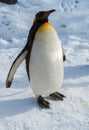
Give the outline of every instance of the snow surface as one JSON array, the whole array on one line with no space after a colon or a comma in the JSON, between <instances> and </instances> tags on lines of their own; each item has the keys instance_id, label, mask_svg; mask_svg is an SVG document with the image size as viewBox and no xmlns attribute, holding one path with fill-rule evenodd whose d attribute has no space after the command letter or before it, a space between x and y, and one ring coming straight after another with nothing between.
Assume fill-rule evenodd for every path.
<instances>
[{"instance_id":1,"label":"snow surface","mask_svg":"<svg viewBox=\"0 0 89 130\"><path fill-rule=\"evenodd\" d=\"M0 130L89 130L89 0L30 0L18 0L18 3L15 5L7 5L3 3L0 3ZM41 109L37 104L29 84L25 68L25 62L20 66L16 74L11 88L6 90L5 86L5 82L7 75L12 63L16 57L22 49L26 43L27 38L30 28L32 24L34 15L41 10L48 10L51 9L56 9L57 11L49 17L49 21L54 25L59 35L61 40L67 56L67 60L64 64L65 68L65 75L63 84L60 91L62 93L68 97L63 101L57 101L57 102L50 100L51 104L51 109Z\"/></svg>"}]
</instances>

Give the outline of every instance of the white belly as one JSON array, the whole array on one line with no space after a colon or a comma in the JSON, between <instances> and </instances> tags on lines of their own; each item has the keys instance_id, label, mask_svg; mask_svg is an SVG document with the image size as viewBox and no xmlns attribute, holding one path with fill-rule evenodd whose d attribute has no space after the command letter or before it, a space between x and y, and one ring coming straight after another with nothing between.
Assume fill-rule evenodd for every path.
<instances>
[{"instance_id":1,"label":"white belly","mask_svg":"<svg viewBox=\"0 0 89 130\"><path fill-rule=\"evenodd\" d=\"M31 87L33 91L33 92L36 96L39 95L47 95L55 92L58 91L59 87L62 85L63 77L64 70L63 65L62 51L61 44L59 40L58 36L54 28L48 28L47 30L42 32L39 29L38 31L35 37L35 38L32 49L31 53L30 62L30 81Z\"/></svg>"}]
</instances>

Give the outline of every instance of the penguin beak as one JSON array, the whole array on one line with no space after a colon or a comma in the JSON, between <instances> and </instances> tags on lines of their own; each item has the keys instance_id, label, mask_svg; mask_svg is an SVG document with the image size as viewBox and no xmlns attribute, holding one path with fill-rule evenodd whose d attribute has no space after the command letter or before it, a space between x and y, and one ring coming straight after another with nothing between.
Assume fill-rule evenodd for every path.
<instances>
[{"instance_id":1,"label":"penguin beak","mask_svg":"<svg viewBox=\"0 0 89 130\"><path fill-rule=\"evenodd\" d=\"M44 15L44 18L48 18L49 15L55 11L57 11L53 9L53 10L46 11Z\"/></svg>"}]
</instances>

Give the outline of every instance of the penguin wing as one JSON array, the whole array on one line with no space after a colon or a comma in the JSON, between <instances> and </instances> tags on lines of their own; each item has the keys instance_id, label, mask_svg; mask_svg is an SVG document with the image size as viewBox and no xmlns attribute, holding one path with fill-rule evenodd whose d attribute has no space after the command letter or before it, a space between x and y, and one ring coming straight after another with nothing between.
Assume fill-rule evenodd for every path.
<instances>
[{"instance_id":1,"label":"penguin wing","mask_svg":"<svg viewBox=\"0 0 89 130\"><path fill-rule=\"evenodd\" d=\"M41 24L36 24L34 23L30 30L28 37L27 43L23 50L21 52L17 57L13 63L8 74L6 82L6 87L9 88L10 87L15 73L18 67L25 58L26 58L26 68L29 80L30 80L29 67L30 56L32 48L33 42L35 35L36 32L40 25Z\"/></svg>"},{"instance_id":2,"label":"penguin wing","mask_svg":"<svg viewBox=\"0 0 89 130\"><path fill-rule=\"evenodd\" d=\"M26 69L29 81L30 81L30 67L29 69L30 60L31 50L29 51L28 52L26 56Z\"/></svg>"},{"instance_id":3,"label":"penguin wing","mask_svg":"<svg viewBox=\"0 0 89 130\"><path fill-rule=\"evenodd\" d=\"M14 61L11 67L6 80L6 88L9 88L11 86L14 75L17 69L22 62L25 58L27 54L27 50L24 48L17 57Z\"/></svg>"},{"instance_id":4,"label":"penguin wing","mask_svg":"<svg viewBox=\"0 0 89 130\"><path fill-rule=\"evenodd\" d=\"M63 60L64 62L66 59L66 57L63 47L62 48Z\"/></svg>"}]
</instances>

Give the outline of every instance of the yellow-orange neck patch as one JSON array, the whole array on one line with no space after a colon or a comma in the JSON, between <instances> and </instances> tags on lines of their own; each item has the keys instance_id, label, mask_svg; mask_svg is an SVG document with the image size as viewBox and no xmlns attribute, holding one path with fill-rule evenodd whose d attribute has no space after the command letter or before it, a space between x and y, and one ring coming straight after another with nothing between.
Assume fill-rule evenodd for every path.
<instances>
[{"instance_id":1,"label":"yellow-orange neck patch","mask_svg":"<svg viewBox=\"0 0 89 130\"><path fill-rule=\"evenodd\" d=\"M42 25L45 26L52 26L50 23L46 22Z\"/></svg>"},{"instance_id":2,"label":"yellow-orange neck patch","mask_svg":"<svg viewBox=\"0 0 89 130\"><path fill-rule=\"evenodd\" d=\"M53 27L50 23L46 22L45 23L41 25L39 29L41 30L39 31L44 31L48 28L53 28Z\"/></svg>"}]
</instances>

